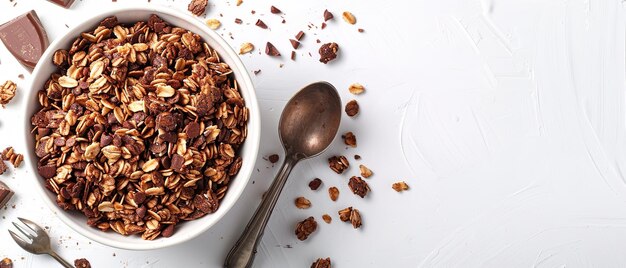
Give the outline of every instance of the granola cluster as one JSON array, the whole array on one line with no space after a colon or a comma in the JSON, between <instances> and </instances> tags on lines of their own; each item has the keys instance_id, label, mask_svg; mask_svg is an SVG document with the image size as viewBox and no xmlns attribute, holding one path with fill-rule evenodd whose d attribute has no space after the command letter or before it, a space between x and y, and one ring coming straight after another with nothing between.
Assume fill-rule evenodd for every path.
<instances>
[{"instance_id":1,"label":"granola cluster","mask_svg":"<svg viewBox=\"0 0 626 268\"><path fill-rule=\"evenodd\" d=\"M248 111L229 66L221 61L218 54L196 34L182 28L169 25L156 15L152 15L147 22L141 21L131 25L118 24L116 17L106 18L94 31L82 33L68 49L54 52L53 63L59 67L37 94L41 109L32 116L38 161L38 172L46 181L46 187L57 195L57 203L62 209L81 211L87 218L87 224L105 231L112 230L123 235L140 234L143 239L151 240L160 236L167 237L173 235L175 226L183 221L194 220L216 211L228 188L229 181L237 174L243 162L237 151L247 136Z\"/></svg>"},{"instance_id":2,"label":"granola cluster","mask_svg":"<svg viewBox=\"0 0 626 268\"><path fill-rule=\"evenodd\" d=\"M12 100L15 95L17 88L16 84L12 81L8 80L1 85L0 86L0 105L4 108L6 104L7 104Z\"/></svg>"}]
</instances>

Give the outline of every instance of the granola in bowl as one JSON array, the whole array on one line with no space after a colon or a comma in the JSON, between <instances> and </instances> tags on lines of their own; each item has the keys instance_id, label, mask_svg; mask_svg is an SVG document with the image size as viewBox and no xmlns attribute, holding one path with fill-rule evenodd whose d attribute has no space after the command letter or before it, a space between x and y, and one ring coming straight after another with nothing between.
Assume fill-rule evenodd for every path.
<instances>
[{"instance_id":1,"label":"granola in bowl","mask_svg":"<svg viewBox=\"0 0 626 268\"><path fill-rule=\"evenodd\" d=\"M232 183L247 159L241 150L248 134L250 112L247 99L243 98L240 80L243 66L235 66L234 70L202 36L184 28L172 25L153 14L147 20L120 24L115 16L109 16L92 29L85 31L68 47L56 46L49 58L56 67L35 94L39 106L31 113L33 163L43 185L54 197L54 201L75 224L78 213L87 229L107 231L148 240L176 235L181 223L198 220L218 211ZM249 77L244 77L244 82L250 95ZM191 225L205 229L209 227L203 223ZM237 198L243 186L237 183ZM211 226L216 220L206 220ZM186 232L181 239L189 239ZM109 235L107 239L120 241ZM192 229L194 236L200 232ZM112 246L132 248L117 244ZM142 244L141 248L153 248ZM250 173L246 167L245 177Z\"/></svg>"}]
</instances>

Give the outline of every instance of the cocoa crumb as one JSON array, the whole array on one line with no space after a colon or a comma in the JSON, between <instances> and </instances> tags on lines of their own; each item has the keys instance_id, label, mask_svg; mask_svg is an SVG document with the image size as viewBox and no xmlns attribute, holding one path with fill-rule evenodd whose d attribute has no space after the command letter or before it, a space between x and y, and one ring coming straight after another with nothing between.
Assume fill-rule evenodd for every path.
<instances>
[{"instance_id":1,"label":"cocoa crumb","mask_svg":"<svg viewBox=\"0 0 626 268\"><path fill-rule=\"evenodd\" d=\"M348 116L352 117L356 116L359 112L359 106L357 101L356 100L352 100L348 102L345 107L345 111Z\"/></svg>"},{"instance_id":2,"label":"cocoa crumb","mask_svg":"<svg viewBox=\"0 0 626 268\"><path fill-rule=\"evenodd\" d=\"M314 191L318 189L321 185L322 184L322 180L318 178L314 178L316 179L311 180L308 185L310 189Z\"/></svg>"},{"instance_id":3,"label":"cocoa crumb","mask_svg":"<svg viewBox=\"0 0 626 268\"><path fill-rule=\"evenodd\" d=\"M326 259L318 258L313 264L312 262L311 268L331 268L331 261L329 257L325 258Z\"/></svg>"},{"instance_id":4,"label":"cocoa crumb","mask_svg":"<svg viewBox=\"0 0 626 268\"><path fill-rule=\"evenodd\" d=\"M77 268L91 268L90 262L86 259L84 258L80 258L82 259L76 259L74 262L74 266Z\"/></svg>"},{"instance_id":5,"label":"cocoa crumb","mask_svg":"<svg viewBox=\"0 0 626 268\"><path fill-rule=\"evenodd\" d=\"M319 50L320 58L320 62L326 64L331 61L337 58L337 54L339 50L339 46L335 43L329 43L322 45Z\"/></svg>"},{"instance_id":6,"label":"cocoa crumb","mask_svg":"<svg viewBox=\"0 0 626 268\"><path fill-rule=\"evenodd\" d=\"M277 154L273 154L268 156L268 160L273 164L278 162L279 160L279 155Z\"/></svg>"},{"instance_id":7,"label":"cocoa crumb","mask_svg":"<svg viewBox=\"0 0 626 268\"><path fill-rule=\"evenodd\" d=\"M324 17L324 21L328 21L334 18L333 14L326 9L324 12L323 17Z\"/></svg>"}]
</instances>

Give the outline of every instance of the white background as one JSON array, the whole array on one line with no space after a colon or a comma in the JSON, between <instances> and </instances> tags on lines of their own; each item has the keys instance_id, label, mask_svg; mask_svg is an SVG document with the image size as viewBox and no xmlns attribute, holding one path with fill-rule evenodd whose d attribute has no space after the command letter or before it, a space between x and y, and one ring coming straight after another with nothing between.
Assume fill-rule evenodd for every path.
<instances>
[{"instance_id":1,"label":"white background","mask_svg":"<svg viewBox=\"0 0 626 268\"><path fill-rule=\"evenodd\" d=\"M20 215L50 227L55 247L69 260L86 256L94 267L218 267L255 209L278 168L261 158L281 150L276 129L281 109L294 91L311 82L325 79L337 86L345 102L354 97L361 103L362 113L355 119L344 116L340 132L352 131L358 136L358 149L346 149L339 138L323 156L299 164L292 174L267 229L255 263L257 267L308 267L315 258L330 256L337 267L626 267L626 149L625 62L626 4L620 0L547 0L329 1L246 1L238 8L233 1L212 1L206 18L219 18L224 25L218 30L236 50L242 42L251 42L262 49L269 40L285 55L279 60L258 53L241 56L249 71L261 69L259 76L252 75L262 112L262 142L255 172L242 198L219 224L194 240L172 248L140 252L126 251L91 243L56 220L30 188L36 176L17 169L0 178L18 192L7 209L0 211L0 257L11 257L17 267L55 267L51 257L29 255L12 242L6 231L11 221ZM14 0L17 5L5 0L0 3L0 23L34 8L45 24L51 41L94 11L135 2L185 10L189 1L77 1L69 11L42 0ZM357 163L368 165L376 174L368 179L373 193L363 200L348 192L347 175L339 176L328 169L326 159L333 154L345 154L351 161L350 175L358 174ZM24 152L24 137L12 135L27 115L17 114L24 102L19 92L17 98L0 113L0 147L11 145ZM0 46L0 80L10 79L18 82L18 91L29 91L28 73ZM317 40L339 43L342 57L328 66L317 62ZM311 215L319 222L319 230L302 243L292 234L296 222ZM363 228L356 230L338 220L336 211L349 205L362 212ZM291 49L288 39L302 29L307 33L295 63L288 59ZM336 17L325 30L306 27L310 23L320 26L324 9L329 9ZM356 81L365 85L368 92L356 98L348 93L347 87ZM308 210L297 210L293 204L294 197L307 196L314 205ZM403 179L412 187L408 192L395 193L390 184ZM317 176L325 182L318 192L309 191L306 183ZM358 21L353 27L339 17L345 9L355 14ZM338 202L329 201L326 188L337 185L341 192ZM285 12L286 25L268 10L272 3ZM271 30L263 30L253 25L261 17ZM330 226L320 221L324 212L334 217ZM355 152L364 158L358 163L352 159ZM242 18L244 25L234 25L234 18Z\"/></svg>"}]
</instances>

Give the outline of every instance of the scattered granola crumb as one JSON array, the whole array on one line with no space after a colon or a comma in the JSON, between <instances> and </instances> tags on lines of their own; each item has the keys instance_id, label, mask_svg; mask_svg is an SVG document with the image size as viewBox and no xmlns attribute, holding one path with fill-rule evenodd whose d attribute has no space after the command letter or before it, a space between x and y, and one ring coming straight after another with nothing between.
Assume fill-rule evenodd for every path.
<instances>
[{"instance_id":1,"label":"scattered granola crumb","mask_svg":"<svg viewBox=\"0 0 626 268\"><path fill-rule=\"evenodd\" d=\"M349 162L347 160L345 156L333 156L328 159L329 167L338 174L342 174L349 166Z\"/></svg>"},{"instance_id":2,"label":"scattered granola crumb","mask_svg":"<svg viewBox=\"0 0 626 268\"><path fill-rule=\"evenodd\" d=\"M350 12L346 11L342 14L343 19L350 24L354 24L356 23L356 19L354 15Z\"/></svg>"},{"instance_id":3,"label":"scattered granola crumb","mask_svg":"<svg viewBox=\"0 0 626 268\"><path fill-rule=\"evenodd\" d=\"M320 258L318 258L313 264L312 262L311 268L331 268L331 259L328 257L324 259Z\"/></svg>"},{"instance_id":4,"label":"scattered granola crumb","mask_svg":"<svg viewBox=\"0 0 626 268\"><path fill-rule=\"evenodd\" d=\"M367 195L370 190L370 188L368 184L364 180L357 176L352 176L349 181L348 185L351 190L354 194L359 196L363 198Z\"/></svg>"},{"instance_id":5,"label":"scattered granola crumb","mask_svg":"<svg viewBox=\"0 0 626 268\"><path fill-rule=\"evenodd\" d=\"M300 209L306 209L310 208L311 204L310 200L304 197L299 197L295 199L295 206Z\"/></svg>"},{"instance_id":6,"label":"scattered granola crumb","mask_svg":"<svg viewBox=\"0 0 626 268\"><path fill-rule=\"evenodd\" d=\"M274 6L271 6L270 10L272 14L278 14L282 13L282 11Z\"/></svg>"},{"instance_id":7,"label":"scattered granola crumb","mask_svg":"<svg viewBox=\"0 0 626 268\"><path fill-rule=\"evenodd\" d=\"M255 24L257 26L263 29L267 29L269 27L261 20L259 18Z\"/></svg>"},{"instance_id":8,"label":"scattered granola crumb","mask_svg":"<svg viewBox=\"0 0 626 268\"><path fill-rule=\"evenodd\" d=\"M339 50L339 46L335 43L328 43L323 45L322 45L319 50L320 58L320 62L326 64L331 61L337 58L337 53Z\"/></svg>"},{"instance_id":9,"label":"scattered granola crumb","mask_svg":"<svg viewBox=\"0 0 626 268\"><path fill-rule=\"evenodd\" d=\"M243 2L243 0L237 0L236 2L236 6L240 6Z\"/></svg>"},{"instance_id":10,"label":"scattered granola crumb","mask_svg":"<svg viewBox=\"0 0 626 268\"><path fill-rule=\"evenodd\" d=\"M241 45L239 53L241 55L247 53L248 53L254 50L254 45L248 42L246 42Z\"/></svg>"},{"instance_id":11,"label":"scattered granola crumb","mask_svg":"<svg viewBox=\"0 0 626 268\"><path fill-rule=\"evenodd\" d=\"M348 116L352 117L356 116L359 112L359 106L357 101L356 100L352 100L348 102L345 107L345 111Z\"/></svg>"},{"instance_id":12,"label":"scattered granola crumb","mask_svg":"<svg viewBox=\"0 0 626 268\"><path fill-rule=\"evenodd\" d=\"M2 157L0 157L0 160L4 160L8 161L12 164L14 168L18 168L20 166L23 161L23 155L21 154L15 153L14 149L12 147L8 147L4 149L2 153Z\"/></svg>"},{"instance_id":13,"label":"scattered granola crumb","mask_svg":"<svg viewBox=\"0 0 626 268\"><path fill-rule=\"evenodd\" d=\"M242 24L242 20L238 18L236 18L235 21L236 24Z\"/></svg>"},{"instance_id":14,"label":"scattered granola crumb","mask_svg":"<svg viewBox=\"0 0 626 268\"><path fill-rule=\"evenodd\" d=\"M11 259L9 258L5 258L0 261L0 268L11 268L13 267L13 263Z\"/></svg>"},{"instance_id":15,"label":"scattered granola crumb","mask_svg":"<svg viewBox=\"0 0 626 268\"><path fill-rule=\"evenodd\" d=\"M324 12L323 17L324 17L324 21L328 21L334 18L333 14L326 9Z\"/></svg>"},{"instance_id":16,"label":"scattered granola crumb","mask_svg":"<svg viewBox=\"0 0 626 268\"><path fill-rule=\"evenodd\" d=\"M400 181L400 182L393 183L392 187L395 191L400 192L405 191L409 189L409 187L404 181Z\"/></svg>"},{"instance_id":17,"label":"scattered granola crumb","mask_svg":"<svg viewBox=\"0 0 626 268\"><path fill-rule=\"evenodd\" d=\"M331 216L327 214L323 214L325 215L322 215L322 219L328 224L330 224L332 220Z\"/></svg>"},{"instance_id":18,"label":"scattered granola crumb","mask_svg":"<svg viewBox=\"0 0 626 268\"><path fill-rule=\"evenodd\" d=\"M90 262L86 259L84 258L80 258L82 259L76 259L74 262L74 266L77 268L91 268Z\"/></svg>"},{"instance_id":19,"label":"scattered granola crumb","mask_svg":"<svg viewBox=\"0 0 626 268\"><path fill-rule=\"evenodd\" d=\"M273 164L277 162L278 162L279 158L279 155L277 154L273 154L268 156L268 160Z\"/></svg>"},{"instance_id":20,"label":"scattered granola crumb","mask_svg":"<svg viewBox=\"0 0 626 268\"><path fill-rule=\"evenodd\" d=\"M278 56L282 55L280 53L274 45L269 42L267 42L266 45L265 53L270 56Z\"/></svg>"},{"instance_id":21,"label":"scattered granola crumb","mask_svg":"<svg viewBox=\"0 0 626 268\"><path fill-rule=\"evenodd\" d=\"M360 28L358 30L359 33L363 33L364 31L364 29Z\"/></svg>"},{"instance_id":22,"label":"scattered granola crumb","mask_svg":"<svg viewBox=\"0 0 626 268\"><path fill-rule=\"evenodd\" d=\"M355 95L359 95L363 93L364 93L365 89L364 86L358 83L353 83L353 84L349 86L349 92Z\"/></svg>"},{"instance_id":23,"label":"scattered granola crumb","mask_svg":"<svg viewBox=\"0 0 626 268\"><path fill-rule=\"evenodd\" d=\"M306 240L317 228L317 223L314 218L314 217L311 216L297 224L296 227L295 233L298 239L302 241Z\"/></svg>"},{"instance_id":24,"label":"scattered granola crumb","mask_svg":"<svg viewBox=\"0 0 626 268\"><path fill-rule=\"evenodd\" d=\"M353 209L353 207L349 207L338 211L338 213L341 221L346 222L350 222L353 226L354 229L358 228L362 225L360 213L359 213L358 209Z\"/></svg>"},{"instance_id":25,"label":"scattered granola crumb","mask_svg":"<svg viewBox=\"0 0 626 268\"><path fill-rule=\"evenodd\" d=\"M4 108L6 104L7 104L12 100L15 95L17 89L17 85L12 81L8 80L4 82L4 83L0 88L0 105Z\"/></svg>"},{"instance_id":26,"label":"scattered granola crumb","mask_svg":"<svg viewBox=\"0 0 626 268\"><path fill-rule=\"evenodd\" d=\"M256 11L255 10L251 10L251 14L256 14Z\"/></svg>"},{"instance_id":27,"label":"scattered granola crumb","mask_svg":"<svg viewBox=\"0 0 626 268\"><path fill-rule=\"evenodd\" d=\"M261 73L261 70L259 69L254 71L253 70L254 75L259 75L257 74Z\"/></svg>"},{"instance_id":28,"label":"scattered granola crumb","mask_svg":"<svg viewBox=\"0 0 626 268\"><path fill-rule=\"evenodd\" d=\"M322 180L318 178L314 178L316 179L311 180L308 185L310 189L315 191L316 190L321 186L322 182Z\"/></svg>"},{"instance_id":29,"label":"scattered granola crumb","mask_svg":"<svg viewBox=\"0 0 626 268\"><path fill-rule=\"evenodd\" d=\"M333 186L328 189L330 199L333 201L335 201L337 200L339 195L339 192L338 188Z\"/></svg>"},{"instance_id":30,"label":"scattered granola crumb","mask_svg":"<svg viewBox=\"0 0 626 268\"><path fill-rule=\"evenodd\" d=\"M361 158L361 156L357 154L355 154L354 157L355 160L360 160Z\"/></svg>"},{"instance_id":31,"label":"scattered granola crumb","mask_svg":"<svg viewBox=\"0 0 626 268\"><path fill-rule=\"evenodd\" d=\"M24 79L24 75L23 74L19 74L18 77L20 79Z\"/></svg>"},{"instance_id":32,"label":"scattered granola crumb","mask_svg":"<svg viewBox=\"0 0 626 268\"><path fill-rule=\"evenodd\" d=\"M214 30L218 29L221 25L221 22L217 19L208 19L206 22L207 26L211 29Z\"/></svg>"},{"instance_id":33,"label":"scattered granola crumb","mask_svg":"<svg viewBox=\"0 0 626 268\"><path fill-rule=\"evenodd\" d=\"M369 178L373 173L371 170L364 165L360 165L359 167L361 175L362 176L365 178Z\"/></svg>"},{"instance_id":34,"label":"scattered granola crumb","mask_svg":"<svg viewBox=\"0 0 626 268\"><path fill-rule=\"evenodd\" d=\"M354 148L357 147L357 143L356 136L351 132L346 132L345 134L341 136L344 141L345 144Z\"/></svg>"},{"instance_id":35,"label":"scattered granola crumb","mask_svg":"<svg viewBox=\"0 0 626 268\"><path fill-rule=\"evenodd\" d=\"M197 16L200 16L205 12L207 4L208 4L208 0L193 0L189 3L188 8L188 10L193 14Z\"/></svg>"}]
</instances>

